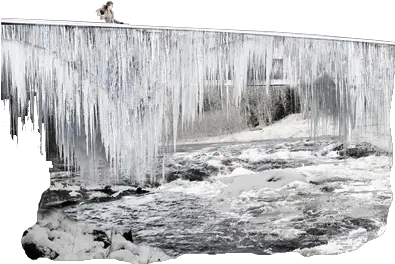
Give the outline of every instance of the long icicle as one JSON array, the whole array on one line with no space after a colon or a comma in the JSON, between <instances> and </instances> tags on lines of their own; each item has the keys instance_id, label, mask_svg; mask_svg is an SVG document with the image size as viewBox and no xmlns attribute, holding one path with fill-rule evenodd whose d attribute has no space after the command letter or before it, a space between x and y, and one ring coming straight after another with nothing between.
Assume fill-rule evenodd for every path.
<instances>
[{"instance_id":1,"label":"long icicle","mask_svg":"<svg viewBox=\"0 0 395 264\"><path fill-rule=\"evenodd\" d=\"M13 99L11 115L14 121L17 116L23 116L29 101L36 94L39 123L44 122L47 132L49 117L55 125L56 143L70 166L79 166L85 179L100 180L93 168L100 168L105 163L110 169L106 182L129 180L136 182L156 181L158 159L171 145L174 151L179 135L194 137L226 133L247 128L248 109L257 108L258 119L272 121L274 113L272 107L274 100L286 101L286 93L270 85L278 80L290 85L300 104L301 111L310 116L313 135L319 136L326 133L324 126L333 121L339 129L337 134L347 140L369 140L392 150L389 117L390 105L394 83L395 49L393 45L375 44L334 40L325 40L215 32L83 27L31 25L7 25L2 25L2 99ZM282 80L273 79L274 63L279 63L279 57L284 68ZM248 100L252 90L255 101Z\"/></svg>"}]
</instances>

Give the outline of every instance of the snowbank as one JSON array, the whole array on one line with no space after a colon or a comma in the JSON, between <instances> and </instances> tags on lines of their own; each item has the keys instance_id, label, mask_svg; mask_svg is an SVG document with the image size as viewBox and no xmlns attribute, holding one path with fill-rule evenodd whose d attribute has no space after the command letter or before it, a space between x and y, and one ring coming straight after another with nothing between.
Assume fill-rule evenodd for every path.
<instances>
[{"instance_id":1,"label":"snowbank","mask_svg":"<svg viewBox=\"0 0 395 264\"><path fill-rule=\"evenodd\" d=\"M310 124L308 119L303 117L303 114L292 114L269 126L252 131L245 131L228 135L214 137L200 138L189 140L179 140L178 145L187 144L204 144L236 142L248 142L274 139L295 138L308 138L313 136ZM351 134L351 143L360 143L365 142L375 146L381 150L392 153L392 139L388 131L385 133L374 128L370 129L364 129L360 127L355 127ZM326 121L322 118L317 128L317 136L338 136L339 131L331 121Z\"/></svg>"},{"instance_id":2,"label":"snowbank","mask_svg":"<svg viewBox=\"0 0 395 264\"><path fill-rule=\"evenodd\" d=\"M42 257L57 260L78 260L101 259L115 259L136 264L146 264L171 259L162 250L144 245L137 245L127 240L117 231L111 230L106 232L95 228L94 226L77 222L69 218L61 212L53 210L39 210L37 223L26 231L22 238L22 245L28 257L32 259L36 259Z\"/></svg>"},{"instance_id":3,"label":"snowbank","mask_svg":"<svg viewBox=\"0 0 395 264\"><path fill-rule=\"evenodd\" d=\"M234 142L246 142L264 140L270 139L291 138L302 138L310 136L310 125L308 120L304 118L302 114L292 114L273 124L269 126L253 131L246 131L228 135L191 140L179 141L179 144L209 143ZM319 130L319 134L331 136L335 134L332 125L328 125L330 126L324 131Z\"/></svg>"}]
</instances>

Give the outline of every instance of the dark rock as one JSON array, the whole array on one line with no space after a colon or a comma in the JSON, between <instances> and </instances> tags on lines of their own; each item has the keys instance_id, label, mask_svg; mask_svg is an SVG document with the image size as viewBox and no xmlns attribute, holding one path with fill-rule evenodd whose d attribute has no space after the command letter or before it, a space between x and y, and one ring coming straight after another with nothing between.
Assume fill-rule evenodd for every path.
<instances>
[{"instance_id":1,"label":"dark rock","mask_svg":"<svg viewBox=\"0 0 395 264\"><path fill-rule=\"evenodd\" d=\"M169 182L179 179L187 180L192 181L202 181L209 177L209 173L207 172L202 168L196 169L198 168L188 168L190 169L169 172L166 176L166 180Z\"/></svg>"},{"instance_id":2,"label":"dark rock","mask_svg":"<svg viewBox=\"0 0 395 264\"><path fill-rule=\"evenodd\" d=\"M47 252L43 251L44 249L37 247L35 244L31 243L27 243L23 244L22 242L22 246L25 257L30 260L31 259L38 259L47 257L48 258L54 259L58 257L59 255L58 253L54 251L49 248L45 249L46 251ZM28 233L30 229L30 228L23 232L22 237L26 236Z\"/></svg>"},{"instance_id":3,"label":"dark rock","mask_svg":"<svg viewBox=\"0 0 395 264\"><path fill-rule=\"evenodd\" d=\"M57 258L60 255L56 252L51 250L52 249L47 249L48 252L43 251L43 250L38 247L33 243L26 243L22 245L26 255L31 259L33 260L37 260L39 258L47 257L52 260Z\"/></svg>"},{"instance_id":4,"label":"dark rock","mask_svg":"<svg viewBox=\"0 0 395 264\"><path fill-rule=\"evenodd\" d=\"M40 209L57 209L78 204L82 201L80 200L65 200L67 201L56 202L45 204L41 206L40 205Z\"/></svg>"},{"instance_id":5,"label":"dark rock","mask_svg":"<svg viewBox=\"0 0 395 264\"><path fill-rule=\"evenodd\" d=\"M132 232L130 229L128 232L124 232L123 237L128 241L129 241L133 243L133 239Z\"/></svg>"},{"instance_id":6,"label":"dark rock","mask_svg":"<svg viewBox=\"0 0 395 264\"><path fill-rule=\"evenodd\" d=\"M119 193L116 197L116 198L120 198L121 197L135 195L137 194L136 190L130 189L126 190L125 190Z\"/></svg>"},{"instance_id":7,"label":"dark rock","mask_svg":"<svg viewBox=\"0 0 395 264\"><path fill-rule=\"evenodd\" d=\"M188 180L191 181L202 181L210 175L206 172L202 170L196 169L191 169L187 171L186 175L183 176L183 178Z\"/></svg>"},{"instance_id":8,"label":"dark rock","mask_svg":"<svg viewBox=\"0 0 395 264\"><path fill-rule=\"evenodd\" d=\"M84 201L86 203L102 203L111 201L115 200L115 198L110 196L106 196L108 197L95 197L91 199Z\"/></svg>"},{"instance_id":9,"label":"dark rock","mask_svg":"<svg viewBox=\"0 0 395 264\"><path fill-rule=\"evenodd\" d=\"M320 191L325 192L332 192L335 190L333 189L335 188L326 186L320 189L322 190Z\"/></svg>"},{"instance_id":10,"label":"dark rock","mask_svg":"<svg viewBox=\"0 0 395 264\"><path fill-rule=\"evenodd\" d=\"M139 186L136 190L136 194L142 194L149 193L149 191L145 190L140 187Z\"/></svg>"},{"instance_id":11,"label":"dark rock","mask_svg":"<svg viewBox=\"0 0 395 264\"><path fill-rule=\"evenodd\" d=\"M354 145L350 145L348 146L344 149L339 152L339 155L344 156L350 157L357 158L365 157L373 155L388 155L388 153L384 151L378 149L374 146L370 144L365 142L366 143L359 143Z\"/></svg>"},{"instance_id":12,"label":"dark rock","mask_svg":"<svg viewBox=\"0 0 395 264\"><path fill-rule=\"evenodd\" d=\"M76 196L70 196L70 191L68 190L52 190L48 189L42 194L41 199L39 204L39 208L45 208L43 209L54 208L60 208L77 204L81 202L88 197L90 196L86 194L86 190L81 189L79 192L80 195Z\"/></svg>"},{"instance_id":13,"label":"dark rock","mask_svg":"<svg viewBox=\"0 0 395 264\"><path fill-rule=\"evenodd\" d=\"M23 244L22 246L24 250L26 255L31 259L33 260L37 260L38 258L45 257L45 255L42 251L38 249L36 245L32 243L25 243L27 244Z\"/></svg>"},{"instance_id":14,"label":"dark rock","mask_svg":"<svg viewBox=\"0 0 395 264\"><path fill-rule=\"evenodd\" d=\"M314 181L310 181L308 182L314 185L319 185L321 183Z\"/></svg>"},{"instance_id":15,"label":"dark rock","mask_svg":"<svg viewBox=\"0 0 395 264\"><path fill-rule=\"evenodd\" d=\"M331 150L334 151L339 151L343 149L344 147L344 145L342 144L337 144L339 145L335 145L335 147Z\"/></svg>"},{"instance_id":16,"label":"dark rock","mask_svg":"<svg viewBox=\"0 0 395 264\"><path fill-rule=\"evenodd\" d=\"M241 165L245 168L253 171L258 172L264 171L272 169L273 169L294 168L302 166L300 161L287 160L283 160L267 159L265 160L261 160L257 162L253 162L240 160L238 161L243 164ZM312 164L312 162L305 160L307 161L303 161L303 164L306 165Z\"/></svg>"},{"instance_id":17,"label":"dark rock","mask_svg":"<svg viewBox=\"0 0 395 264\"><path fill-rule=\"evenodd\" d=\"M307 230L306 229L306 233L310 235L317 236L323 236L327 233L326 230L322 229L312 228Z\"/></svg>"},{"instance_id":18,"label":"dark rock","mask_svg":"<svg viewBox=\"0 0 395 264\"><path fill-rule=\"evenodd\" d=\"M93 230L92 234L94 237L94 241L103 242L104 244L104 248L106 248L110 246L111 244L111 242L107 235L104 231L98 230Z\"/></svg>"},{"instance_id":19,"label":"dark rock","mask_svg":"<svg viewBox=\"0 0 395 264\"><path fill-rule=\"evenodd\" d=\"M102 191L103 192L109 195L111 195L115 193L111 188L111 186L107 185L107 187L106 185Z\"/></svg>"},{"instance_id":20,"label":"dark rock","mask_svg":"<svg viewBox=\"0 0 395 264\"><path fill-rule=\"evenodd\" d=\"M279 177L273 177L269 179L268 178L267 182L276 182L282 178Z\"/></svg>"},{"instance_id":21,"label":"dark rock","mask_svg":"<svg viewBox=\"0 0 395 264\"><path fill-rule=\"evenodd\" d=\"M166 175L166 180L167 182L171 182L179 179L180 177L181 179L181 175L180 175L173 171L169 172Z\"/></svg>"},{"instance_id":22,"label":"dark rock","mask_svg":"<svg viewBox=\"0 0 395 264\"><path fill-rule=\"evenodd\" d=\"M221 161L223 165L227 166L231 166L232 164L232 160L230 159L225 159Z\"/></svg>"}]
</instances>

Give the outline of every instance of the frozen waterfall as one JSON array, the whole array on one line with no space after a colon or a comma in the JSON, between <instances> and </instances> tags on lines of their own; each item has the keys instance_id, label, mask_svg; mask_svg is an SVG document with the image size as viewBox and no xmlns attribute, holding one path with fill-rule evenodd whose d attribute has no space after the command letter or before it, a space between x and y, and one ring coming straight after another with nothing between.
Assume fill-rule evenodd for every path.
<instances>
[{"instance_id":1,"label":"frozen waterfall","mask_svg":"<svg viewBox=\"0 0 395 264\"><path fill-rule=\"evenodd\" d=\"M47 129L50 119L55 128L56 143L67 164L79 166L84 177L88 180L108 182L129 179L137 182L158 180L157 168L161 166L160 157L177 145L177 136L185 130L193 134L194 128L202 125L207 116L217 112L217 122L209 122L221 131L226 132L222 126L238 126L244 128L247 116L244 109L252 103L245 98L254 91L259 117L273 123L273 98L285 98L286 94L281 88L276 88L276 82L289 86L300 103L300 110L308 116L311 124L312 136L318 136L318 128L329 123L336 124L336 133L346 141L362 139L377 142L392 151L390 128L390 110L395 70L395 46L391 44L240 33L193 30L158 29L122 27L95 26L29 23L15 23L4 21L2 25L1 46L2 66L1 91L2 99L12 100L11 118L15 121L19 115L24 117L29 100L35 99L36 104L30 104L31 112L37 111L39 119ZM106 166L106 172L98 169Z\"/></svg>"}]
</instances>

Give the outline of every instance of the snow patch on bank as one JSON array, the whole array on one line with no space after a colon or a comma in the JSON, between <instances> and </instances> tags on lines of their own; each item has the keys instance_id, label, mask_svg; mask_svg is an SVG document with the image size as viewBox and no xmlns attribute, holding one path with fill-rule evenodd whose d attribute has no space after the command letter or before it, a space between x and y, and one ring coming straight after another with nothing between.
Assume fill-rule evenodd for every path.
<instances>
[{"instance_id":1,"label":"snow patch on bank","mask_svg":"<svg viewBox=\"0 0 395 264\"><path fill-rule=\"evenodd\" d=\"M292 114L276 122L269 126L264 127L258 130L250 131L245 131L229 135L205 138L194 139L190 140L180 140L178 144L210 143L237 142L245 142L265 140L269 139L292 138L302 138L311 136L311 132L309 121L303 117L303 114ZM318 130L320 135L335 135L334 128L333 124L328 124L328 128L324 131Z\"/></svg>"}]
</instances>

